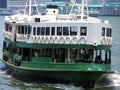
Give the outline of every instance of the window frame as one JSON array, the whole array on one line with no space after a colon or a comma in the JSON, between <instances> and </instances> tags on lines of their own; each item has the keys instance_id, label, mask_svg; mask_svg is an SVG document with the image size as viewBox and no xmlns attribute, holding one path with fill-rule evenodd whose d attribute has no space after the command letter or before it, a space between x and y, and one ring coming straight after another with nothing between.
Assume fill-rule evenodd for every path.
<instances>
[{"instance_id":1,"label":"window frame","mask_svg":"<svg viewBox=\"0 0 120 90\"><path fill-rule=\"evenodd\" d=\"M63 34L64 36L68 36L70 31L69 28L70 27L63 27Z\"/></svg>"},{"instance_id":2,"label":"window frame","mask_svg":"<svg viewBox=\"0 0 120 90\"><path fill-rule=\"evenodd\" d=\"M78 27L76 26L70 26L70 35L72 36L76 36L77 35Z\"/></svg>"},{"instance_id":3,"label":"window frame","mask_svg":"<svg viewBox=\"0 0 120 90\"><path fill-rule=\"evenodd\" d=\"M63 35L63 33L62 35L63 31L62 27L57 27L57 35L59 36Z\"/></svg>"},{"instance_id":4,"label":"window frame","mask_svg":"<svg viewBox=\"0 0 120 90\"><path fill-rule=\"evenodd\" d=\"M82 26L81 28L80 26L80 35L83 36L87 36L87 27L86 26Z\"/></svg>"}]
</instances>

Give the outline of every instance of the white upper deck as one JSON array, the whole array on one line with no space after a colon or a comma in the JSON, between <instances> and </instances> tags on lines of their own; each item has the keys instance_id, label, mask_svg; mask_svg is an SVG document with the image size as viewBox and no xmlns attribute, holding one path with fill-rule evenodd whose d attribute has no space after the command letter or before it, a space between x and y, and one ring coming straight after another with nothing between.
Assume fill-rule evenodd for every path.
<instances>
[{"instance_id":1,"label":"white upper deck","mask_svg":"<svg viewBox=\"0 0 120 90\"><path fill-rule=\"evenodd\" d=\"M59 24L59 21L62 22L76 21L79 22L77 21L82 22L87 22L88 24L88 22L92 23L90 22L95 23L101 23L101 20L96 18L90 17L89 16L87 4L87 1L85 0L82 1L82 4L76 4L74 1L73 4L72 8L69 14L59 14L59 13L58 9L56 5L48 5L46 11L46 15L41 15L38 10L36 6L36 8L33 12L33 10L35 8L36 3L31 1L32 0L27 0L27 3L26 4L24 13L21 13L13 15L8 17L9 16L6 16L5 21L9 22L24 23L35 23L35 19L38 18L40 19L40 22L48 21L50 22L54 21L52 22L58 22ZM75 13L72 13L72 11L75 6L77 10ZM33 7L32 9L32 4L34 4L34 6L33 6L34 8Z\"/></svg>"},{"instance_id":2,"label":"white upper deck","mask_svg":"<svg viewBox=\"0 0 120 90\"><path fill-rule=\"evenodd\" d=\"M20 13L15 15L5 17L5 28L6 26L4 33L5 33L5 37L10 39L13 40L14 36L13 34L16 34L16 41L20 42L39 43L48 44L46 43L57 44L81 44L96 45L94 46L101 45L112 45L112 28L108 21L107 20L103 22L99 19L93 17L89 17L89 15L87 5L87 0L82 0L82 4L75 4L75 2L73 3L73 7L76 6L78 10L77 11L76 13L72 13L72 8L71 11L69 14L59 14L59 12L56 5L48 5L48 8L46 9L46 13L45 15L41 15L38 11L37 7L35 11L37 12L32 11L33 9L32 10L31 0L28 0L24 13Z\"/></svg>"}]
</instances>

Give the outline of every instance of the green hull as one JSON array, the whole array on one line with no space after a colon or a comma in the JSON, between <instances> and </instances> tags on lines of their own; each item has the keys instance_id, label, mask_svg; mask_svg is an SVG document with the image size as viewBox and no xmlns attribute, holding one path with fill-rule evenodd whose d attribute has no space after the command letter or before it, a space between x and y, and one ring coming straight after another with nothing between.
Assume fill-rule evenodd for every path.
<instances>
[{"instance_id":1,"label":"green hull","mask_svg":"<svg viewBox=\"0 0 120 90\"><path fill-rule=\"evenodd\" d=\"M18 74L22 74L24 76L30 77L34 78L33 77L42 79L46 81L47 80L53 80L50 82L73 82L90 81L94 81L98 80L101 75L104 74L109 73L113 73L110 69L110 65L104 64L84 63L68 63L70 64L66 63L67 64L63 63L36 63L26 62L22 62L20 66L16 66L7 61L2 61L10 68L12 69L10 70L16 70L14 71Z\"/></svg>"},{"instance_id":2,"label":"green hull","mask_svg":"<svg viewBox=\"0 0 120 90\"><path fill-rule=\"evenodd\" d=\"M45 81L50 80L52 83L52 81L59 82L75 82L88 81L92 81L94 82L99 79L102 74L111 73L113 73L113 71L111 71L111 53L110 46L104 45L97 46L95 47L91 45L61 45L55 44L57 45L43 44L19 43L15 43L11 42L11 44L8 39L5 39L4 45L3 45L5 50L3 52L3 57L2 62L6 64L9 68L15 71L14 73L22 74L24 76L35 78L45 79ZM97 58L99 61L98 54L100 58L101 55L102 56L102 51L103 52L104 58L105 59L99 62L96 62ZM6 43L10 43L8 49ZM38 52L39 56L34 54L37 54L34 52ZM89 55L93 56L91 58L87 58L91 56ZM85 52L83 55L82 52L85 51ZM58 57L56 57L56 54L58 54ZM7 60L3 59L7 57Z\"/></svg>"}]
</instances>

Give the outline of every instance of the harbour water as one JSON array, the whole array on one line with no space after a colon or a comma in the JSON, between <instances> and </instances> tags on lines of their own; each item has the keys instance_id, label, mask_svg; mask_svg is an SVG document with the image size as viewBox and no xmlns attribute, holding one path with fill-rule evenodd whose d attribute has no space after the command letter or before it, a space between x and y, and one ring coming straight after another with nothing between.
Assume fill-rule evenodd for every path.
<instances>
[{"instance_id":1,"label":"harbour water","mask_svg":"<svg viewBox=\"0 0 120 90\"><path fill-rule=\"evenodd\" d=\"M24 82L17 79L13 77L11 76L13 75L8 75L6 74L7 70L3 70L4 64L0 62L0 90L120 90L120 50L119 52L120 48L120 24L119 20L120 22L120 17L97 17L100 18L103 20L109 20L113 27L113 34L112 32L113 38L112 55L112 71L113 69L116 73L115 74L103 75L96 83L94 87L95 88L90 88L90 89L86 87L88 89L86 89L81 86L75 86L72 84L60 84L62 83L56 84L40 82L39 83L37 82L29 82L29 83L24 81ZM0 34L0 51L2 51L2 44L3 36L3 32L2 32L4 28L4 16L0 16L0 31L1 29Z\"/></svg>"}]
</instances>

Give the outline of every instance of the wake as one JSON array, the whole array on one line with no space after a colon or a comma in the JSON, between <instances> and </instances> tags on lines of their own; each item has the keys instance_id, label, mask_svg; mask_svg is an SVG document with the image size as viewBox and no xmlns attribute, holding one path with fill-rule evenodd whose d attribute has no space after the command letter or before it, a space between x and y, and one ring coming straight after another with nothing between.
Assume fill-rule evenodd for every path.
<instances>
[{"instance_id":1,"label":"wake","mask_svg":"<svg viewBox=\"0 0 120 90\"><path fill-rule=\"evenodd\" d=\"M101 88L100 90L102 90L102 88L107 88L111 90L120 90L120 73L116 72L113 74L106 74L102 75L96 83L95 82L94 89Z\"/></svg>"}]
</instances>

